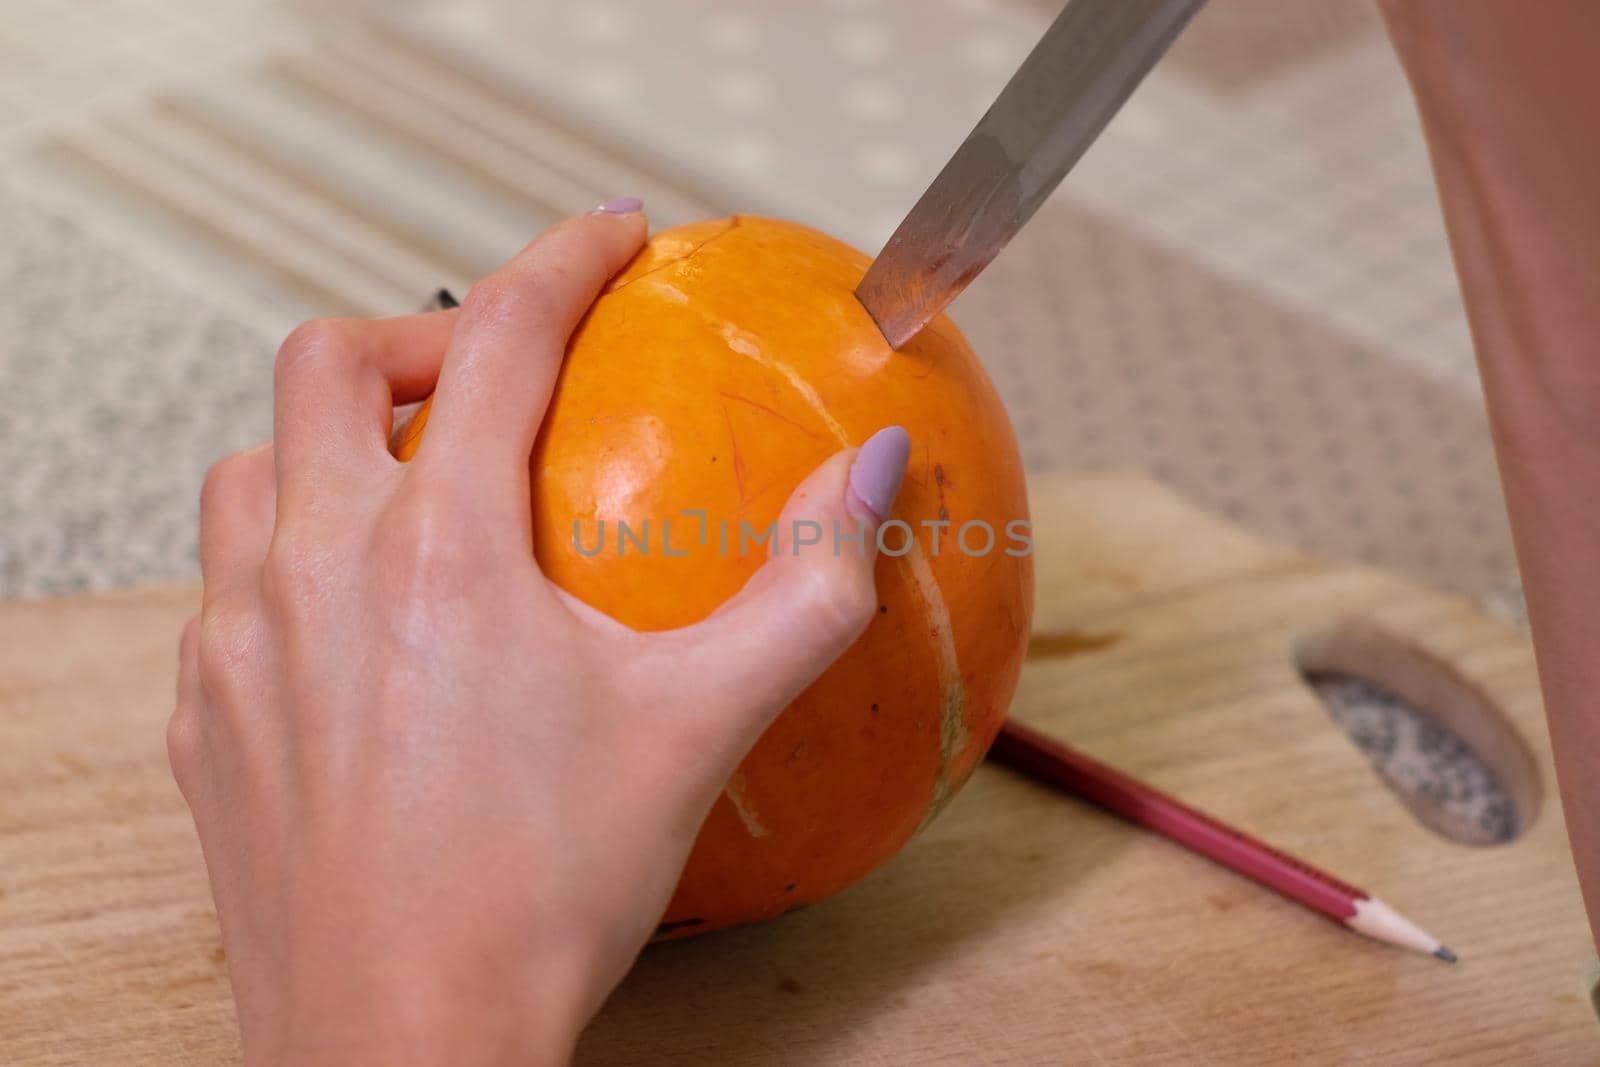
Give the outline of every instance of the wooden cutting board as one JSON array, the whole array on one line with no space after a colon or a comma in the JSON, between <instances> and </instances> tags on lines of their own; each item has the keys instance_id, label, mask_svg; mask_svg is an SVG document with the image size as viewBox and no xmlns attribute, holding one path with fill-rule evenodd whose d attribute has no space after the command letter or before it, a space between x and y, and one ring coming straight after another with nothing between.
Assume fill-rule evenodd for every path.
<instances>
[{"instance_id":1,"label":"wooden cutting board","mask_svg":"<svg viewBox=\"0 0 1600 1067\"><path fill-rule=\"evenodd\" d=\"M580 1045L581 1064L1350 1063L1590 1064L1600 1058L1600 1034L1578 994L1589 941L1564 836L1530 650L1521 636L1464 605L1369 568L1321 563L1264 543L1200 513L1138 476L1037 479L1033 487L1039 582L1035 649L1014 710L1016 715L1382 895L1460 952L1456 967L1363 940L1161 840L1007 772L985 766L949 810L895 861L847 893L769 924L650 948ZM0 1061L9 1064L218 1064L238 1055L221 948L190 820L167 772L163 743L178 629L197 601L193 588L170 588L0 607ZM1527 827L1516 842L1492 848L1463 847L1426 830L1371 771L1302 682L1297 663L1361 672L1443 717L1501 774Z\"/></svg>"}]
</instances>

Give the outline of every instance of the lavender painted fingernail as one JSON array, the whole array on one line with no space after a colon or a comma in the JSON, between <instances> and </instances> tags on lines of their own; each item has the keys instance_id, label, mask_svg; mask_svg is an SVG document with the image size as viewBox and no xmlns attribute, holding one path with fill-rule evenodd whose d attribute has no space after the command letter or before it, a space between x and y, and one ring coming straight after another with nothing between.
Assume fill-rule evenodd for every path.
<instances>
[{"instance_id":1,"label":"lavender painted fingernail","mask_svg":"<svg viewBox=\"0 0 1600 1067\"><path fill-rule=\"evenodd\" d=\"M616 197L607 200L593 209L592 214L608 214L621 215L637 213L644 209L642 200L632 197Z\"/></svg>"},{"instance_id":2,"label":"lavender painted fingernail","mask_svg":"<svg viewBox=\"0 0 1600 1067\"><path fill-rule=\"evenodd\" d=\"M902 426L893 425L878 431L861 446L850 470L847 500L853 510L869 512L872 521L880 523L887 517L901 486L910 449L910 436Z\"/></svg>"}]
</instances>

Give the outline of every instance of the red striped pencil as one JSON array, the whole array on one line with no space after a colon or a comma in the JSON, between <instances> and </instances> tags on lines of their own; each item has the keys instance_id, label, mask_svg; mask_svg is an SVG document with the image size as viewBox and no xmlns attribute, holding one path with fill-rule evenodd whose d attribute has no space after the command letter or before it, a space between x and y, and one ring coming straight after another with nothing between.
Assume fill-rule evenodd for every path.
<instances>
[{"instance_id":1,"label":"red striped pencil","mask_svg":"<svg viewBox=\"0 0 1600 1067\"><path fill-rule=\"evenodd\" d=\"M1455 962L1455 954L1379 899L1254 838L1026 726L1007 719L988 756L996 762L1091 801L1263 885L1365 936Z\"/></svg>"}]
</instances>

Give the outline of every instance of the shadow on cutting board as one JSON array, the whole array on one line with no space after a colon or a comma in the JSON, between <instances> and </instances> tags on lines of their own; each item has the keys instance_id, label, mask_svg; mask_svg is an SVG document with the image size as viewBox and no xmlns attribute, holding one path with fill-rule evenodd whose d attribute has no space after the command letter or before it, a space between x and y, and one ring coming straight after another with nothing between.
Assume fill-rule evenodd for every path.
<instances>
[{"instance_id":1,"label":"shadow on cutting board","mask_svg":"<svg viewBox=\"0 0 1600 1067\"><path fill-rule=\"evenodd\" d=\"M649 947L581 1040L575 1062L581 1065L674 1062L733 1064L837 1060L840 1043L869 1020L918 998L919 977L960 955L964 944L1019 921L1020 914L1050 908L1069 914L1076 881L1106 867L1130 841L1125 827L1112 817L1075 802L1064 805L1029 782L992 768L981 768L947 812L886 866L838 896L767 923ZM1015 812L1019 818L984 825L960 817L959 808L969 804L986 812ZM1021 795L1037 791L1062 817L1045 821Z\"/></svg>"}]
</instances>

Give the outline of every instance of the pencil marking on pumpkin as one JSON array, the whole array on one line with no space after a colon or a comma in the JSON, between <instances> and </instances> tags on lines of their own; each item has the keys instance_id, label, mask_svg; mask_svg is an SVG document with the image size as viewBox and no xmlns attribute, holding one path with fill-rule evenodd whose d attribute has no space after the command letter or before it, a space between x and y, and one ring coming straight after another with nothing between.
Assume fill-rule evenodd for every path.
<instances>
[{"instance_id":1,"label":"pencil marking on pumpkin","mask_svg":"<svg viewBox=\"0 0 1600 1067\"><path fill-rule=\"evenodd\" d=\"M719 240L741 225L741 217L733 216L723 228L676 256L624 282L608 285L604 292L614 293L653 276L663 271L692 259L713 243Z\"/></svg>"},{"instance_id":2,"label":"pencil marking on pumpkin","mask_svg":"<svg viewBox=\"0 0 1600 1067\"><path fill-rule=\"evenodd\" d=\"M730 414L725 403L722 408L727 425L732 455L732 467L738 490L741 507L748 503L745 472L742 456Z\"/></svg>"},{"instance_id":3,"label":"pencil marking on pumpkin","mask_svg":"<svg viewBox=\"0 0 1600 1067\"><path fill-rule=\"evenodd\" d=\"M795 428L813 439L820 439L820 435L801 423L762 403L741 395L722 391L718 394L727 399L736 401L752 407Z\"/></svg>"},{"instance_id":4,"label":"pencil marking on pumpkin","mask_svg":"<svg viewBox=\"0 0 1600 1067\"><path fill-rule=\"evenodd\" d=\"M736 772L730 779L724 789L724 793L737 815L752 838L761 838L770 835L770 830L750 806L744 793L745 781L743 772Z\"/></svg>"}]
</instances>

